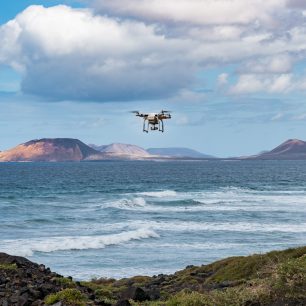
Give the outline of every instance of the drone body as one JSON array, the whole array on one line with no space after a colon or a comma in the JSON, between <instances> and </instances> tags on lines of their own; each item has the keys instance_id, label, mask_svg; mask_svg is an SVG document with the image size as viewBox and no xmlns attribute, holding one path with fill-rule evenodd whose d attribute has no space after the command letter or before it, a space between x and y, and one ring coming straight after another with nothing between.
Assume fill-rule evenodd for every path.
<instances>
[{"instance_id":1,"label":"drone body","mask_svg":"<svg viewBox=\"0 0 306 306\"><path fill-rule=\"evenodd\" d=\"M139 117L143 118L143 132L149 133L148 132L150 128L153 131L157 131L164 132L164 122L163 120L167 119L171 119L171 116L169 111L165 111L163 110L159 113L153 113L145 114L141 113L138 111L134 111L131 113L135 113L137 117Z\"/></svg>"}]
</instances>

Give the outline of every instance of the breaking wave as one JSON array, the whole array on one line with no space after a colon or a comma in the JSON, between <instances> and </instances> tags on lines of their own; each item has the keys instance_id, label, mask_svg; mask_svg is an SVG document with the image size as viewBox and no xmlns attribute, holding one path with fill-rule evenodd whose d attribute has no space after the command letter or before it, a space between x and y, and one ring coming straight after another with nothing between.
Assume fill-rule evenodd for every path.
<instances>
[{"instance_id":1,"label":"breaking wave","mask_svg":"<svg viewBox=\"0 0 306 306\"><path fill-rule=\"evenodd\" d=\"M272 232L295 233L306 233L306 223L294 224L278 223L238 222L188 222L184 221L180 222L168 222L148 221L144 222L140 221L136 221L130 224L132 226L146 226L153 230L169 231L178 232L190 232L209 231L211 232L215 231L238 232L249 232L253 233L258 232Z\"/></svg>"},{"instance_id":2,"label":"breaking wave","mask_svg":"<svg viewBox=\"0 0 306 306\"><path fill-rule=\"evenodd\" d=\"M146 202L144 198L140 197L136 197L136 198L127 199L127 198L116 200L107 204L106 203L106 207L110 207L120 209L136 209L145 207L147 203Z\"/></svg>"},{"instance_id":3,"label":"breaking wave","mask_svg":"<svg viewBox=\"0 0 306 306\"><path fill-rule=\"evenodd\" d=\"M0 247L2 251L12 254L22 256L32 256L36 252L48 253L58 251L77 250L98 249L102 249L111 245L116 245L129 242L130 241L151 238L159 238L158 234L152 230L147 228L143 228L137 230L124 232L117 234L98 236L78 236L74 237L70 236L62 237L51 237L35 239L29 239L7 240L1 241Z\"/></svg>"},{"instance_id":4,"label":"breaking wave","mask_svg":"<svg viewBox=\"0 0 306 306\"><path fill-rule=\"evenodd\" d=\"M137 193L140 195L150 197L160 198L175 197L177 196L177 192L172 190L165 190L161 191L145 192Z\"/></svg>"}]
</instances>

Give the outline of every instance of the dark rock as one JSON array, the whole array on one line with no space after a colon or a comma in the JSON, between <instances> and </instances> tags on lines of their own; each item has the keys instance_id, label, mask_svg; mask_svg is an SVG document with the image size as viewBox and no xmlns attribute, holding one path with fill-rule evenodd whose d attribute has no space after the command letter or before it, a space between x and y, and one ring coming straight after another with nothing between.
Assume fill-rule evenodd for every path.
<instances>
[{"instance_id":1,"label":"dark rock","mask_svg":"<svg viewBox=\"0 0 306 306\"><path fill-rule=\"evenodd\" d=\"M44 283L46 284L41 284L38 289L42 294L44 296L46 296L50 294L53 290L52 289L54 288L52 284L50 284Z\"/></svg>"},{"instance_id":2,"label":"dark rock","mask_svg":"<svg viewBox=\"0 0 306 306\"><path fill-rule=\"evenodd\" d=\"M29 292L30 296L31 296L35 299L38 299L43 298L43 297L40 291L36 290L32 288L28 290L30 291Z\"/></svg>"},{"instance_id":3,"label":"dark rock","mask_svg":"<svg viewBox=\"0 0 306 306\"><path fill-rule=\"evenodd\" d=\"M7 301L6 299L2 301L2 306L9 306L9 304L8 299Z\"/></svg>"},{"instance_id":4,"label":"dark rock","mask_svg":"<svg viewBox=\"0 0 306 306\"><path fill-rule=\"evenodd\" d=\"M95 301L95 304L93 305L100 306L112 306L112 305L103 301Z\"/></svg>"},{"instance_id":5,"label":"dark rock","mask_svg":"<svg viewBox=\"0 0 306 306\"><path fill-rule=\"evenodd\" d=\"M114 305L117 306L131 306L130 302L127 300L120 300Z\"/></svg>"},{"instance_id":6,"label":"dark rock","mask_svg":"<svg viewBox=\"0 0 306 306\"><path fill-rule=\"evenodd\" d=\"M25 266L33 264L28 260L22 257L12 256L4 253L0 253L0 263L5 264L12 264L14 263Z\"/></svg>"},{"instance_id":7,"label":"dark rock","mask_svg":"<svg viewBox=\"0 0 306 306\"><path fill-rule=\"evenodd\" d=\"M29 298L29 297L28 293L26 293L22 294L19 298L18 302L18 306L23 306L27 305Z\"/></svg>"},{"instance_id":8,"label":"dark rock","mask_svg":"<svg viewBox=\"0 0 306 306\"><path fill-rule=\"evenodd\" d=\"M40 272L44 272L45 270L45 266L41 264L40 266L39 264L39 270Z\"/></svg>"},{"instance_id":9,"label":"dark rock","mask_svg":"<svg viewBox=\"0 0 306 306\"><path fill-rule=\"evenodd\" d=\"M44 305L44 302L40 300L38 300L34 301L31 305L32 306L39 306Z\"/></svg>"},{"instance_id":10,"label":"dark rock","mask_svg":"<svg viewBox=\"0 0 306 306\"><path fill-rule=\"evenodd\" d=\"M131 299L138 302L142 302L150 299L149 295L142 289L139 287L129 287L127 290L122 293L122 299Z\"/></svg>"},{"instance_id":11,"label":"dark rock","mask_svg":"<svg viewBox=\"0 0 306 306\"><path fill-rule=\"evenodd\" d=\"M152 288L154 289L146 290L146 294L149 296L149 300L153 301L156 300L160 299L161 295L160 297L160 290L157 288Z\"/></svg>"}]
</instances>

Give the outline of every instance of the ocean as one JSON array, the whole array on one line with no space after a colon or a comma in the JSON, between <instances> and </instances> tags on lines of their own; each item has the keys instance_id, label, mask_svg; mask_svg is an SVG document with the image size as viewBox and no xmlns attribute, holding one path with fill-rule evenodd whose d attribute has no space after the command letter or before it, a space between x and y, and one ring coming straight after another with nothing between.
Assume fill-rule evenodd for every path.
<instances>
[{"instance_id":1,"label":"ocean","mask_svg":"<svg viewBox=\"0 0 306 306\"><path fill-rule=\"evenodd\" d=\"M136 275L155 275L163 273L172 273L189 265L201 265L229 256L245 255L306 245L306 161L249 161L139 162L40 163L0 163L0 251L15 255L24 256L35 262L42 263L61 274L83 280L95 277L111 277L118 278Z\"/></svg>"}]
</instances>

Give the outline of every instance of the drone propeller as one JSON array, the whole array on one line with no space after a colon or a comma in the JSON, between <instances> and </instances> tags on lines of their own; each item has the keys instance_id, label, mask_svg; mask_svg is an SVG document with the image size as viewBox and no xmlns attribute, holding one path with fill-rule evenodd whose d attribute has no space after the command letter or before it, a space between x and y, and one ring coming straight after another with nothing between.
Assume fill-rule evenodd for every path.
<instances>
[{"instance_id":1,"label":"drone propeller","mask_svg":"<svg viewBox=\"0 0 306 306\"><path fill-rule=\"evenodd\" d=\"M139 111L130 111L130 113L139 114Z\"/></svg>"},{"instance_id":2,"label":"drone propeller","mask_svg":"<svg viewBox=\"0 0 306 306\"><path fill-rule=\"evenodd\" d=\"M167 113L171 113L171 111L168 111L162 110L161 113L166 114Z\"/></svg>"}]
</instances>

